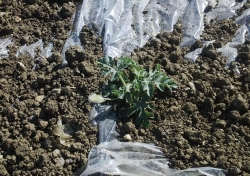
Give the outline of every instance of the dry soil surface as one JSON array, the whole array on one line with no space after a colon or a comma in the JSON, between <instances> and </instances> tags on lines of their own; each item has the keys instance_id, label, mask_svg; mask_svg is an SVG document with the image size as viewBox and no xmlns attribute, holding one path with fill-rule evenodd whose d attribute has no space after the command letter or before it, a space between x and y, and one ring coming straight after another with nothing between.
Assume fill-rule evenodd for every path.
<instances>
[{"instance_id":1,"label":"dry soil surface","mask_svg":"<svg viewBox=\"0 0 250 176\"><path fill-rule=\"evenodd\" d=\"M98 73L95 60L103 56L102 51L102 39L95 35L93 31L85 27L82 29L81 38L86 50L76 47L71 48L66 54L71 61L68 67L61 68L61 57L60 52L67 37L68 31L72 28L71 17L78 2L49 0L19 0L6 1L0 0L0 38L12 36L15 44L9 48L10 56L0 61L0 175L70 175L87 163L87 157L91 148L97 144L97 129L90 125L88 116L92 106L86 97L93 92L98 92L104 80ZM201 46L200 40L187 49L178 47L182 37L181 25L177 24L173 33L161 33L154 39L148 42L145 47L135 50L132 54L132 58L149 70L159 63L164 71L178 83L179 88L172 91L157 92L153 101L156 107L155 119L151 121L151 127L146 130L134 125L134 118L127 118L119 112L117 130L121 135L130 134L133 141L154 143L160 146L169 159L171 168L182 169L193 167L209 166L228 169L231 175L250 175L250 44L249 40L237 48L239 53L237 62L233 62L229 68L224 67L227 59L222 57L216 50L232 39L235 32L239 26L233 23L234 18L221 21L213 25L206 25L202 37L206 40L216 39L215 43L211 44L203 50L202 55L194 64L182 58L186 53ZM46 45L52 40L54 44L53 55L47 59L36 60L24 55L16 57L15 53L21 45L35 42L42 38ZM62 119L63 124L67 124L74 129L69 147L61 145L58 138L53 131L58 119ZM246 2L244 9L250 8L250 2ZM237 66L241 74L234 70ZM32 70L35 63L37 65L36 69ZM237 13L242 14L242 10Z\"/></svg>"}]
</instances>

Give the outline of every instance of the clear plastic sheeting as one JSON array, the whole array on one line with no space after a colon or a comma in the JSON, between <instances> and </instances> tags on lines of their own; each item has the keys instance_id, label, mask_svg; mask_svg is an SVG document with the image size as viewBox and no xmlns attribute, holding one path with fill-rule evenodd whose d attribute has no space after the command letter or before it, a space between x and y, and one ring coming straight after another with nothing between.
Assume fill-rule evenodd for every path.
<instances>
[{"instance_id":1,"label":"clear plastic sheeting","mask_svg":"<svg viewBox=\"0 0 250 176\"><path fill-rule=\"evenodd\" d=\"M17 57L20 55L26 54L30 55L33 59L35 57L36 53L36 49L39 49L41 52L43 49L43 42L41 39L36 42L30 45L28 45L26 44L20 47L16 54L16 58Z\"/></svg>"},{"instance_id":2,"label":"clear plastic sheeting","mask_svg":"<svg viewBox=\"0 0 250 176\"><path fill-rule=\"evenodd\" d=\"M236 31L235 36L232 40L232 42L233 42L237 44L243 44L245 41L245 37L248 30L246 26L244 25L242 26Z\"/></svg>"},{"instance_id":3,"label":"clear plastic sheeting","mask_svg":"<svg viewBox=\"0 0 250 176\"><path fill-rule=\"evenodd\" d=\"M157 176L164 175L164 173L171 173L171 169L168 168L168 161L158 147L148 144L141 143L137 143L121 142L116 141L112 142L102 143L97 146L92 148L89 155L88 160L88 164L85 171L80 176L85 176L99 172L104 174L117 175L124 175L137 176L144 175Z\"/></svg>"},{"instance_id":4,"label":"clear plastic sheeting","mask_svg":"<svg viewBox=\"0 0 250 176\"><path fill-rule=\"evenodd\" d=\"M108 56L113 58L117 57L130 55L133 50L138 47L143 47L148 40L149 39L156 36L160 31L172 32L174 24L179 20L183 23L184 31L184 38L182 42L182 46L187 46L193 44L200 36L203 30L203 12L208 3L207 1L203 0L139 0L128 1L126 0L112 0L108 1L102 0L96 1L88 0L84 0L78 7L74 20L74 26L70 36L67 40L62 51L63 62L63 66L67 64L65 57L65 53L68 48L73 45L80 45L79 40L80 29L85 25L86 25L95 31L97 35L102 36L103 40L103 48L105 56Z\"/></svg>"},{"instance_id":5,"label":"clear plastic sheeting","mask_svg":"<svg viewBox=\"0 0 250 176\"><path fill-rule=\"evenodd\" d=\"M195 62L196 60L202 52L203 48L199 48L195 49L195 50L191 52L186 54L184 57L184 59L191 60L189 61Z\"/></svg>"},{"instance_id":6,"label":"clear plastic sheeting","mask_svg":"<svg viewBox=\"0 0 250 176\"><path fill-rule=\"evenodd\" d=\"M65 56L65 52L72 46L82 46L79 38L81 30L84 25L83 16L84 15L83 13L85 9L84 8L86 4L80 3L77 8L73 18L73 28L70 33L70 35L67 39L61 52L62 58L62 66L66 66L67 64L67 62Z\"/></svg>"},{"instance_id":7,"label":"clear plastic sheeting","mask_svg":"<svg viewBox=\"0 0 250 176\"><path fill-rule=\"evenodd\" d=\"M203 42L203 46L202 48L198 48L191 52L186 54L184 57L184 59L191 60L189 61L195 62L197 58L198 56L199 58L199 56L202 52L204 47L207 46L212 43L216 41L214 40L210 41L205 41Z\"/></svg>"},{"instance_id":8,"label":"clear plastic sheeting","mask_svg":"<svg viewBox=\"0 0 250 176\"><path fill-rule=\"evenodd\" d=\"M6 57L8 57L9 56L7 46L11 44L12 44L12 39L10 36L9 38L1 39L0 40L0 59Z\"/></svg>"},{"instance_id":9,"label":"clear plastic sheeting","mask_svg":"<svg viewBox=\"0 0 250 176\"><path fill-rule=\"evenodd\" d=\"M230 42L228 43L221 48L217 49L217 52L220 52L222 56L226 57L227 59L228 57L228 60L226 64L228 67L229 65L232 61L235 61L235 59L237 56L237 49L233 47L236 46L232 43Z\"/></svg>"},{"instance_id":10,"label":"clear plastic sheeting","mask_svg":"<svg viewBox=\"0 0 250 176\"><path fill-rule=\"evenodd\" d=\"M212 20L219 20L228 19L236 15L236 13L235 11L244 5L247 1L245 0L240 3L236 3L236 1L234 0L219 0L218 5L213 9L209 12L207 13L205 18L207 23L208 23Z\"/></svg>"},{"instance_id":11,"label":"clear plastic sheeting","mask_svg":"<svg viewBox=\"0 0 250 176\"><path fill-rule=\"evenodd\" d=\"M229 64L233 61L234 61L238 54L236 47L239 45L244 43L245 41L245 36L248 30L246 26L244 25L243 25L236 31L235 36L232 40L232 42L229 42L221 48L219 48L218 47L217 52L221 52L221 55L228 58L226 65L229 66Z\"/></svg>"},{"instance_id":12,"label":"clear plastic sheeting","mask_svg":"<svg viewBox=\"0 0 250 176\"><path fill-rule=\"evenodd\" d=\"M37 51L38 50L40 50L41 54L40 55L45 58L47 58L51 56L52 54L53 44L51 43L47 44L49 45L44 48L43 46L44 44L42 40L43 39L41 39L36 42L30 45L28 45L26 44L20 47L16 54L16 58L17 57L20 55L21 55L25 54L30 55L31 58L35 58Z\"/></svg>"},{"instance_id":13,"label":"clear plastic sheeting","mask_svg":"<svg viewBox=\"0 0 250 176\"><path fill-rule=\"evenodd\" d=\"M112 175L144 176L148 175L153 176L196 176L200 175L211 176L224 176L224 170L210 167L193 168L184 170L176 170L168 168L168 160L163 154L159 147L149 144L141 143L123 142L113 141L99 144L99 145L92 148L88 157L88 162L87 166L85 170L80 176L85 176L97 173Z\"/></svg>"},{"instance_id":14,"label":"clear plastic sheeting","mask_svg":"<svg viewBox=\"0 0 250 176\"><path fill-rule=\"evenodd\" d=\"M48 46L45 47L42 51L42 55L44 58L48 58L52 55L53 43L49 43Z\"/></svg>"},{"instance_id":15,"label":"clear plastic sheeting","mask_svg":"<svg viewBox=\"0 0 250 176\"><path fill-rule=\"evenodd\" d=\"M119 135L116 130L116 115L114 114L112 106L97 104L95 104L89 115L90 121L93 127L98 125L99 137L98 141L100 142L98 143L106 142L110 142L116 140Z\"/></svg>"},{"instance_id":16,"label":"clear plastic sheeting","mask_svg":"<svg viewBox=\"0 0 250 176\"><path fill-rule=\"evenodd\" d=\"M199 39L200 35L201 35L203 30L204 30L203 13L206 6L207 6L208 2L204 0L190 0L190 1L184 12L183 16L181 18L181 22L183 26L184 30L184 35L182 41L180 45L182 47L189 46L195 43L196 40Z\"/></svg>"},{"instance_id":17,"label":"clear plastic sheeting","mask_svg":"<svg viewBox=\"0 0 250 176\"><path fill-rule=\"evenodd\" d=\"M246 38L249 40L250 40L250 9L248 9L244 11L242 15L236 18L235 21L237 24L245 25L246 26L247 34Z\"/></svg>"}]
</instances>

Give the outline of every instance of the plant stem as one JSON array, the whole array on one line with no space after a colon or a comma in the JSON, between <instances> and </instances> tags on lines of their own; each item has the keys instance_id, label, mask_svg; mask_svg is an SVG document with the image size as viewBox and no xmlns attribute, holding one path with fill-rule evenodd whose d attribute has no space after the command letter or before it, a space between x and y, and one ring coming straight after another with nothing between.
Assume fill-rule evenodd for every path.
<instances>
[{"instance_id":1,"label":"plant stem","mask_svg":"<svg viewBox=\"0 0 250 176\"><path fill-rule=\"evenodd\" d=\"M122 77L118 72L117 74L122 83L125 88L127 85Z\"/></svg>"}]
</instances>

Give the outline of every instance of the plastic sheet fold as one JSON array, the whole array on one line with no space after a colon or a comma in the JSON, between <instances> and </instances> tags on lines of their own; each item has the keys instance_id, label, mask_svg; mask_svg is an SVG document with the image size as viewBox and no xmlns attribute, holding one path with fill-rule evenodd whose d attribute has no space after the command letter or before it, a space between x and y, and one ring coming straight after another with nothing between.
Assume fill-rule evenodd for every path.
<instances>
[{"instance_id":1,"label":"plastic sheet fold","mask_svg":"<svg viewBox=\"0 0 250 176\"><path fill-rule=\"evenodd\" d=\"M6 57L8 57L9 56L7 46L10 46L8 45L12 44L12 39L10 36L9 38L1 39L0 40L0 59Z\"/></svg>"},{"instance_id":2,"label":"plastic sheet fold","mask_svg":"<svg viewBox=\"0 0 250 176\"><path fill-rule=\"evenodd\" d=\"M88 157L88 162L87 166L85 170L80 176L86 176L92 174L99 173L113 175L139 176L197 176L201 175L210 176L225 176L226 171L221 169L210 167L191 168L184 170L178 170L172 169L168 167L168 160L163 154L159 147L151 144L126 142L113 141L111 142L105 142L98 145L92 148Z\"/></svg>"}]
</instances>

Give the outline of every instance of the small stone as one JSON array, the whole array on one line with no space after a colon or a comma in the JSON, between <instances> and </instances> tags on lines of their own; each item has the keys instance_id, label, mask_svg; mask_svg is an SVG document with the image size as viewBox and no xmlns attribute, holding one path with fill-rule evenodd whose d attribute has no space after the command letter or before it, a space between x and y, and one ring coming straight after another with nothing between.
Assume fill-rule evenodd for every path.
<instances>
[{"instance_id":1,"label":"small stone","mask_svg":"<svg viewBox=\"0 0 250 176\"><path fill-rule=\"evenodd\" d=\"M61 157L57 160L56 167L64 167L62 166L66 163L65 162L64 158Z\"/></svg>"},{"instance_id":2,"label":"small stone","mask_svg":"<svg viewBox=\"0 0 250 176\"><path fill-rule=\"evenodd\" d=\"M194 91L196 91L196 88L193 82L189 82L188 84L190 88Z\"/></svg>"},{"instance_id":3,"label":"small stone","mask_svg":"<svg viewBox=\"0 0 250 176\"><path fill-rule=\"evenodd\" d=\"M38 127L43 130L47 127L48 123L48 121L40 120L38 122Z\"/></svg>"},{"instance_id":4,"label":"small stone","mask_svg":"<svg viewBox=\"0 0 250 176\"><path fill-rule=\"evenodd\" d=\"M124 126L125 131L129 133L133 132L135 129L135 125L131 122L127 122Z\"/></svg>"},{"instance_id":5,"label":"small stone","mask_svg":"<svg viewBox=\"0 0 250 176\"><path fill-rule=\"evenodd\" d=\"M203 83L198 81L196 81L192 83L195 85L195 89L196 87L199 91L203 92L205 89L205 87Z\"/></svg>"},{"instance_id":6,"label":"small stone","mask_svg":"<svg viewBox=\"0 0 250 176\"><path fill-rule=\"evenodd\" d=\"M181 73L182 80L187 81L188 81L188 78L186 74L185 73Z\"/></svg>"},{"instance_id":7,"label":"small stone","mask_svg":"<svg viewBox=\"0 0 250 176\"><path fill-rule=\"evenodd\" d=\"M43 95L39 95L41 96L37 96L35 99L35 101L39 102L43 102L41 101L43 100L45 96Z\"/></svg>"},{"instance_id":8,"label":"small stone","mask_svg":"<svg viewBox=\"0 0 250 176\"><path fill-rule=\"evenodd\" d=\"M21 69L22 71L26 71L26 69L25 65L21 62L17 62L17 67Z\"/></svg>"},{"instance_id":9,"label":"small stone","mask_svg":"<svg viewBox=\"0 0 250 176\"><path fill-rule=\"evenodd\" d=\"M201 69L204 70L208 71L209 70L209 66L208 63L205 62L205 63L201 65Z\"/></svg>"},{"instance_id":10,"label":"small stone","mask_svg":"<svg viewBox=\"0 0 250 176\"><path fill-rule=\"evenodd\" d=\"M131 141L132 139L130 135L129 134L125 134L127 135L124 135L123 139L126 141Z\"/></svg>"},{"instance_id":11,"label":"small stone","mask_svg":"<svg viewBox=\"0 0 250 176\"><path fill-rule=\"evenodd\" d=\"M56 158L57 157L60 155L60 150L59 149L55 149L52 153L52 157Z\"/></svg>"},{"instance_id":12,"label":"small stone","mask_svg":"<svg viewBox=\"0 0 250 176\"><path fill-rule=\"evenodd\" d=\"M21 22L22 19L20 17L16 16L14 18L15 22Z\"/></svg>"},{"instance_id":13,"label":"small stone","mask_svg":"<svg viewBox=\"0 0 250 176\"><path fill-rule=\"evenodd\" d=\"M60 94L61 90L60 88L55 88L57 89L53 89L52 92L53 93L55 93Z\"/></svg>"}]
</instances>

